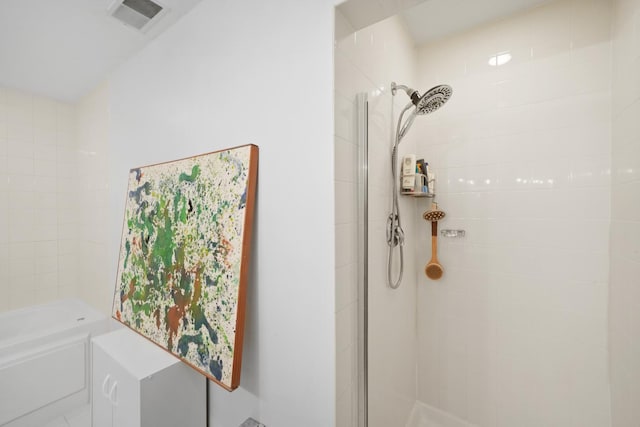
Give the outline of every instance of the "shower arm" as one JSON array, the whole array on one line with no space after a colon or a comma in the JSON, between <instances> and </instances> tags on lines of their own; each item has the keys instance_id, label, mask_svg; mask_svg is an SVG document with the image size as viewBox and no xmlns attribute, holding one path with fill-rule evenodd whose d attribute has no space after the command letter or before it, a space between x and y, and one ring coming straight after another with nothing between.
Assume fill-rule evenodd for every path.
<instances>
[{"instance_id":1,"label":"shower arm","mask_svg":"<svg viewBox=\"0 0 640 427\"><path fill-rule=\"evenodd\" d=\"M413 105L417 105L420 99L420 93L416 90L407 86L403 85L395 84L397 83L393 82L391 84L391 91L393 96L395 96L398 89L404 90L407 95L411 100Z\"/></svg>"},{"instance_id":2,"label":"shower arm","mask_svg":"<svg viewBox=\"0 0 640 427\"><path fill-rule=\"evenodd\" d=\"M394 95L395 96L398 89L406 90L405 91L405 92L409 90L410 88L404 85L400 85L395 83L396 82L392 82L391 85L391 89L392 95Z\"/></svg>"}]
</instances>

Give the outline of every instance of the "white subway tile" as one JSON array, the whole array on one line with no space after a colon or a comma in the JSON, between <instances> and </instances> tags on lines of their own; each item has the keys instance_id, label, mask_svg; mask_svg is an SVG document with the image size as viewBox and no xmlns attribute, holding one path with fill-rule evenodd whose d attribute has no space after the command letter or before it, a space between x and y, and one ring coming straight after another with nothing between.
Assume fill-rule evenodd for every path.
<instances>
[{"instance_id":1,"label":"white subway tile","mask_svg":"<svg viewBox=\"0 0 640 427\"><path fill-rule=\"evenodd\" d=\"M56 241L39 241L35 243L35 251L36 257L53 257L58 255L58 246Z\"/></svg>"},{"instance_id":2,"label":"white subway tile","mask_svg":"<svg viewBox=\"0 0 640 427\"><path fill-rule=\"evenodd\" d=\"M49 161L55 162L57 157L57 150L55 146L38 144L36 143L33 147L34 160Z\"/></svg>"},{"instance_id":3,"label":"white subway tile","mask_svg":"<svg viewBox=\"0 0 640 427\"><path fill-rule=\"evenodd\" d=\"M57 191L57 187L55 178L55 174L54 176L36 176L33 178L34 188L33 186L34 191L40 194L44 193L53 194Z\"/></svg>"},{"instance_id":4,"label":"white subway tile","mask_svg":"<svg viewBox=\"0 0 640 427\"><path fill-rule=\"evenodd\" d=\"M36 208L42 212L55 212L57 205L57 194L43 193L36 193L36 199L35 204Z\"/></svg>"},{"instance_id":5,"label":"white subway tile","mask_svg":"<svg viewBox=\"0 0 640 427\"><path fill-rule=\"evenodd\" d=\"M34 128L34 143L39 146L50 147L55 147L56 143L57 133L55 127L51 128Z\"/></svg>"},{"instance_id":6,"label":"white subway tile","mask_svg":"<svg viewBox=\"0 0 640 427\"><path fill-rule=\"evenodd\" d=\"M39 240L45 241L54 240L58 238L58 226L55 224L35 224L32 229L32 235L34 240Z\"/></svg>"},{"instance_id":7,"label":"white subway tile","mask_svg":"<svg viewBox=\"0 0 640 427\"><path fill-rule=\"evenodd\" d=\"M603 156L592 158L575 158L571 160L571 168L570 181L572 186L589 187L609 187L611 182L610 160L610 156Z\"/></svg>"},{"instance_id":8,"label":"white subway tile","mask_svg":"<svg viewBox=\"0 0 640 427\"><path fill-rule=\"evenodd\" d=\"M467 376L467 359L466 355L460 356L449 354L442 354L444 359L441 363L441 367L444 371L443 373L442 408L449 413L464 419L468 418L468 399Z\"/></svg>"},{"instance_id":9,"label":"white subway tile","mask_svg":"<svg viewBox=\"0 0 640 427\"><path fill-rule=\"evenodd\" d=\"M355 262L356 240L356 232L357 232L355 224L342 224L340 225L336 225L336 234L335 238L336 242L336 267L340 267L350 263Z\"/></svg>"},{"instance_id":10,"label":"white subway tile","mask_svg":"<svg viewBox=\"0 0 640 427\"><path fill-rule=\"evenodd\" d=\"M10 309L16 309L25 307L33 305L36 303L35 290L33 290L33 287L29 288L22 286L24 284L13 282L10 289L9 294L9 305Z\"/></svg>"},{"instance_id":11,"label":"white subway tile","mask_svg":"<svg viewBox=\"0 0 640 427\"><path fill-rule=\"evenodd\" d=\"M616 197L611 201L612 217L622 220L637 221L640 217L640 200L637 195L640 190L640 180L617 185L616 188Z\"/></svg>"},{"instance_id":12,"label":"white subway tile","mask_svg":"<svg viewBox=\"0 0 640 427\"><path fill-rule=\"evenodd\" d=\"M0 311L4 312L10 309L10 301L8 297L9 293L9 285L5 279L1 276L0 277L0 291L4 296L0 301ZM2 108L1 104L0 106L0 110Z\"/></svg>"},{"instance_id":13,"label":"white subway tile","mask_svg":"<svg viewBox=\"0 0 640 427\"><path fill-rule=\"evenodd\" d=\"M339 396L346 394L350 394L349 391L353 381L357 376L357 372L354 372L354 358L358 348L354 345L350 345L345 348L337 352L336 363L336 394Z\"/></svg>"},{"instance_id":14,"label":"white subway tile","mask_svg":"<svg viewBox=\"0 0 640 427\"><path fill-rule=\"evenodd\" d=\"M355 302L357 299L357 272L355 264L347 264L336 269L336 310L339 310L350 304Z\"/></svg>"},{"instance_id":15,"label":"white subway tile","mask_svg":"<svg viewBox=\"0 0 640 427\"><path fill-rule=\"evenodd\" d=\"M58 104L56 101L41 97L35 97L33 100L33 121L36 128L46 128L55 129L57 120L56 111Z\"/></svg>"},{"instance_id":16,"label":"white subway tile","mask_svg":"<svg viewBox=\"0 0 640 427\"><path fill-rule=\"evenodd\" d=\"M33 158L23 158L17 157L15 158L11 158L8 163L7 171L9 175L13 175L24 176L22 175L32 176L34 173L34 162Z\"/></svg>"},{"instance_id":17,"label":"white subway tile","mask_svg":"<svg viewBox=\"0 0 640 427\"><path fill-rule=\"evenodd\" d=\"M355 142L355 120L356 114L355 99L348 99L340 96L335 96L335 134L347 141Z\"/></svg>"},{"instance_id":18,"label":"white subway tile","mask_svg":"<svg viewBox=\"0 0 640 427\"><path fill-rule=\"evenodd\" d=\"M555 2L538 7L532 10L528 18L533 26L532 35L532 55L534 60L540 58L545 58L560 54L570 50L572 38L570 23L572 18L572 4L568 1Z\"/></svg>"},{"instance_id":19,"label":"white subway tile","mask_svg":"<svg viewBox=\"0 0 640 427\"><path fill-rule=\"evenodd\" d=\"M71 129L64 131L59 129L56 133L56 147L62 147L70 149L75 148L77 144L75 132Z\"/></svg>"},{"instance_id":20,"label":"white subway tile","mask_svg":"<svg viewBox=\"0 0 640 427\"><path fill-rule=\"evenodd\" d=\"M335 220L336 224L351 223L357 223L357 214L356 203L358 199L357 185L355 184L343 182L335 182L335 189L336 204L335 211Z\"/></svg>"},{"instance_id":21,"label":"white subway tile","mask_svg":"<svg viewBox=\"0 0 640 427\"><path fill-rule=\"evenodd\" d=\"M72 240L76 241L80 239L80 224L76 223L59 223L57 229L57 235L60 240Z\"/></svg>"},{"instance_id":22,"label":"white subway tile","mask_svg":"<svg viewBox=\"0 0 640 427\"><path fill-rule=\"evenodd\" d=\"M35 302L40 304L56 300L58 297L58 291L57 287L53 288L36 289L35 294Z\"/></svg>"},{"instance_id":23,"label":"white subway tile","mask_svg":"<svg viewBox=\"0 0 640 427\"><path fill-rule=\"evenodd\" d=\"M55 183L55 179L50 179L56 177L57 173L57 166L55 161L43 160L36 159L34 162L34 171L35 175L43 177L49 178L49 181Z\"/></svg>"},{"instance_id":24,"label":"white subway tile","mask_svg":"<svg viewBox=\"0 0 640 427\"><path fill-rule=\"evenodd\" d=\"M571 81L569 84L572 88L572 92L577 94L595 91L606 91L611 89L611 81L612 77L611 66L611 60L612 56L610 43L608 39L600 43L579 48L573 48L571 55Z\"/></svg>"},{"instance_id":25,"label":"white subway tile","mask_svg":"<svg viewBox=\"0 0 640 427\"><path fill-rule=\"evenodd\" d=\"M73 240L68 240L62 239L57 242L58 252L59 255L67 255L76 254L78 250L78 242Z\"/></svg>"},{"instance_id":26,"label":"white subway tile","mask_svg":"<svg viewBox=\"0 0 640 427\"><path fill-rule=\"evenodd\" d=\"M20 258L29 257L29 256L33 257L35 252L35 244L32 242L25 242L23 243L14 243L10 244L9 249L9 253L11 258Z\"/></svg>"},{"instance_id":27,"label":"white subway tile","mask_svg":"<svg viewBox=\"0 0 640 427\"><path fill-rule=\"evenodd\" d=\"M358 170L357 166L358 158L358 145L336 136L335 149L335 158L334 162L335 174L335 179L338 181L344 181L354 183L356 183L358 179Z\"/></svg>"},{"instance_id":28,"label":"white subway tile","mask_svg":"<svg viewBox=\"0 0 640 427\"><path fill-rule=\"evenodd\" d=\"M356 342L356 327L357 323L356 318L357 309L355 304L351 304L343 309L338 311L336 314L336 349L338 352L346 350L349 346L353 346Z\"/></svg>"},{"instance_id":29,"label":"white subway tile","mask_svg":"<svg viewBox=\"0 0 640 427\"><path fill-rule=\"evenodd\" d=\"M21 158L34 159L34 145L33 143L16 140L9 139L7 146L7 154L9 158L12 162L16 158Z\"/></svg>"},{"instance_id":30,"label":"white subway tile","mask_svg":"<svg viewBox=\"0 0 640 427\"><path fill-rule=\"evenodd\" d=\"M56 103L56 117L57 129L60 131L72 133L75 132L76 120L76 108L70 104Z\"/></svg>"},{"instance_id":31,"label":"white subway tile","mask_svg":"<svg viewBox=\"0 0 640 427\"><path fill-rule=\"evenodd\" d=\"M27 143L33 143L34 138L34 134L33 129L31 122L24 122L20 120L14 121L7 121L7 139Z\"/></svg>"},{"instance_id":32,"label":"white subway tile","mask_svg":"<svg viewBox=\"0 0 640 427\"><path fill-rule=\"evenodd\" d=\"M58 271L58 256L36 256L35 259L35 273L38 275L48 273L53 273Z\"/></svg>"},{"instance_id":33,"label":"white subway tile","mask_svg":"<svg viewBox=\"0 0 640 427\"><path fill-rule=\"evenodd\" d=\"M28 191L12 191L8 193L9 209L14 210L32 210L36 208L37 204L37 198L35 193ZM20 221L20 216L21 212L15 212L11 217L11 221Z\"/></svg>"},{"instance_id":34,"label":"white subway tile","mask_svg":"<svg viewBox=\"0 0 640 427\"><path fill-rule=\"evenodd\" d=\"M345 392L341 395L337 396L336 407L336 427L350 427L353 425L351 416L353 409L353 404L351 396L351 393Z\"/></svg>"}]
</instances>

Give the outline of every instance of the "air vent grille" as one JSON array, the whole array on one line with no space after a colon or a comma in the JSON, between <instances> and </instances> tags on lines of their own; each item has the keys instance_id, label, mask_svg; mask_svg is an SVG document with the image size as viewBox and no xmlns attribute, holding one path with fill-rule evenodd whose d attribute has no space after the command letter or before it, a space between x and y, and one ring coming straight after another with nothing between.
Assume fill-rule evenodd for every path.
<instances>
[{"instance_id":1,"label":"air vent grille","mask_svg":"<svg viewBox=\"0 0 640 427\"><path fill-rule=\"evenodd\" d=\"M122 5L126 6L144 16L149 19L153 19L163 8L158 4L150 0L123 0Z\"/></svg>"},{"instance_id":2,"label":"air vent grille","mask_svg":"<svg viewBox=\"0 0 640 427\"><path fill-rule=\"evenodd\" d=\"M151 21L154 18L158 16L163 9L162 6L150 0L124 0L116 3L116 4L112 9L112 16L124 23L139 30L143 30Z\"/></svg>"}]
</instances>

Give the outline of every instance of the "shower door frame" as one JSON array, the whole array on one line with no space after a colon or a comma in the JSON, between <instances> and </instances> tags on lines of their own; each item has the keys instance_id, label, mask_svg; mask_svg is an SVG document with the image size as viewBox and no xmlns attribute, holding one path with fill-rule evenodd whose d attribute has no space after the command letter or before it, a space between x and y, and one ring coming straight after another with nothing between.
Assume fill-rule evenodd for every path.
<instances>
[{"instance_id":1,"label":"shower door frame","mask_svg":"<svg viewBox=\"0 0 640 427\"><path fill-rule=\"evenodd\" d=\"M357 392L358 398L357 427L368 427L368 161L368 93L358 93L356 97L356 106L357 122L356 126L358 153L357 167L358 171L358 182L357 189L358 193L357 208L357 299L358 303L357 328L358 337L357 342Z\"/></svg>"}]
</instances>

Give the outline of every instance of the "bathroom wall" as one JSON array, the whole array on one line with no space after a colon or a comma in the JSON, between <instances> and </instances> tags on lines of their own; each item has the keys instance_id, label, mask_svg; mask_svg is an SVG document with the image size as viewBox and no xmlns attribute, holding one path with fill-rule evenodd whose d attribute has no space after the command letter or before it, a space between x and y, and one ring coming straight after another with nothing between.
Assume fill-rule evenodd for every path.
<instances>
[{"instance_id":1,"label":"bathroom wall","mask_svg":"<svg viewBox=\"0 0 640 427\"><path fill-rule=\"evenodd\" d=\"M110 126L108 236L107 259L110 280L115 277L127 176L130 168L250 143L260 146L256 215L252 248L241 388L230 393L211 383L210 422L212 426L237 426L251 416L269 426L331 426L335 419L335 305L333 151L332 29L334 1L278 0L266 2L204 0L177 23L115 72L109 82Z\"/></svg>"},{"instance_id":2,"label":"bathroom wall","mask_svg":"<svg viewBox=\"0 0 640 427\"><path fill-rule=\"evenodd\" d=\"M81 201L79 197L80 184L78 180L78 152L75 133L76 125L76 111L74 106L24 92L0 87L0 295L0 311L46 302L61 297L78 295L79 279L77 268Z\"/></svg>"},{"instance_id":3,"label":"bathroom wall","mask_svg":"<svg viewBox=\"0 0 640 427\"><path fill-rule=\"evenodd\" d=\"M111 314L115 278L109 274L111 270L107 255L109 236L108 227L104 227L108 222L109 207L108 203L109 197L109 127L110 123L109 108L109 82L104 82L78 102L76 107L77 117L78 172L80 184L79 192L82 202L80 206L80 250L78 270L81 277L78 295L107 315Z\"/></svg>"},{"instance_id":4,"label":"bathroom wall","mask_svg":"<svg viewBox=\"0 0 640 427\"><path fill-rule=\"evenodd\" d=\"M391 208L391 160L392 134L395 130L395 119L408 100L403 91L393 98L390 92L390 81L411 85L415 80L416 53L411 39L401 19L393 17L355 32L345 17L338 11L336 18L335 70L335 119L336 323L336 340L337 426L355 426L357 419L357 353L358 347L357 322L357 213L358 145L356 129L356 94L363 92L368 93L369 105L369 341L368 379L369 401L369 427L404 425L415 400L415 358L416 342L415 319L415 256L413 249L416 223L414 215L416 200L401 198L402 223L406 236L404 278L398 291L387 287L387 263L386 220ZM415 153L415 137L410 133L400 145L400 153ZM395 113L392 117L392 104L395 100Z\"/></svg>"},{"instance_id":5,"label":"bathroom wall","mask_svg":"<svg viewBox=\"0 0 640 427\"><path fill-rule=\"evenodd\" d=\"M107 314L110 310L114 281L108 275L106 256L107 230L104 226L107 217L108 103L108 86L104 83L76 104L70 104L10 88L0 88L0 290L4 296L0 301L0 311L41 303L64 297L80 297Z\"/></svg>"},{"instance_id":6,"label":"bathroom wall","mask_svg":"<svg viewBox=\"0 0 640 427\"><path fill-rule=\"evenodd\" d=\"M610 294L609 315L612 417L614 427L630 427L640 425L640 344L638 340L640 332L640 123L638 119L640 115L640 0L622 0L613 2L613 112L612 171L610 265Z\"/></svg>"},{"instance_id":7,"label":"bathroom wall","mask_svg":"<svg viewBox=\"0 0 640 427\"><path fill-rule=\"evenodd\" d=\"M442 281L430 281L418 269L418 400L480 426L610 426L607 328L611 137L611 82L610 3L606 0L564 0L547 4L508 19L429 44L419 49L419 86L425 89L443 82L453 86L453 98L444 108L414 125L420 137L419 150L437 171L437 199L447 215L439 227L467 231L465 239L440 238L440 259L445 271ZM639 217L615 201L637 200L637 180L622 184L617 177L614 204L618 226ZM418 249L422 263L429 259L428 227L422 227ZM629 84L637 81L637 50L634 63L624 58ZM500 66L490 66L489 58L509 53L512 60ZM627 255L627 267L638 265ZM628 338L637 329L625 329Z\"/></svg>"}]
</instances>

